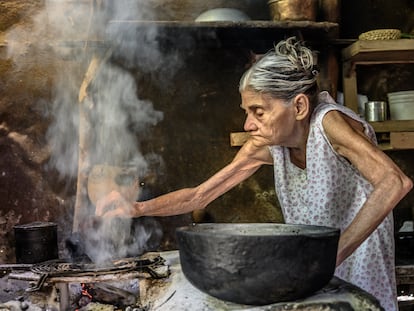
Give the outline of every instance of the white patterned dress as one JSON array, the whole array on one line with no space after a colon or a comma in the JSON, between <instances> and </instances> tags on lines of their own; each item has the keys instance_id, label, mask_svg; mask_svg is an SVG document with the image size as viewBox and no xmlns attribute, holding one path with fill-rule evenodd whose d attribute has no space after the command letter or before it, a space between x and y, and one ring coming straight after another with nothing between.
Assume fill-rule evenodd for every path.
<instances>
[{"instance_id":1,"label":"white patterned dress","mask_svg":"<svg viewBox=\"0 0 414 311\"><path fill-rule=\"evenodd\" d=\"M373 189L372 185L344 158L337 154L328 140L322 125L322 120L326 113L332 110L338 110L354 119L363 123L367 137L376 143L375 134L371 126L361 119L351 110L334 102L327 92L321 92L320 97L320 103L315 110L311 118L306 154L306 169L301 169L290 162L289 148L271 145L270 150L274 160L275 187L286 223L318 225L329 226L344 229L349 225L362 206ZM392 212L380 225L361 246L336 269L335 275L365 290L375 296L387 311L398 311L395 276L394 255L394 229Z\"/></svg>"}]
</instances>

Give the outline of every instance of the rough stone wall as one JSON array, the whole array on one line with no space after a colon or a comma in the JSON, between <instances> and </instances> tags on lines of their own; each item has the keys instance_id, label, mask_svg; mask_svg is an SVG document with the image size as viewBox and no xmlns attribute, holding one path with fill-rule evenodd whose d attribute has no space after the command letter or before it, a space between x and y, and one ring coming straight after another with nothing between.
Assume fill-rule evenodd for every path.
<instances>
[{"instance_id":1,"label":"rough stone wall","mask_svg":"<svg viewBox=\"0 0 414 311\"><path fill-rule=\"evenodd\" d=\"M53 81L53 67L36 66L36 60L30 60L30 57L22 59L22 63L16 64L7 57L7 47L3 43L0 49L1 56L0 61L0 169L0 243L1 247L0 262L12 261L14 257L13 228L14 224L36 221L46 221L54 219L61 213L65 213L66 197L65 193L70 193L74 189L56 178L56 173L45 169L49 156L49 152L44 138L48 126L47 109L47 102L42 100L50 97L50 85ZM0 28L2 32L0 38L4 39L4 33L14 27L30 26L30 17L41 5L41 1L1 1L0 6Z\"/></svg>"},{"instance_id":2,"label":"rough stone wall","mask_svg":"<svg viewBox=\"0 0 414 311\"><path fill-rule=\"evenodd\" d=\"M73 57L74 52L84 53L84 47L77 37L59 33L59 27L50 27L55 23L71 23L73 28L80 27L84 36L95 25L88 25L91 1L69 1L63 6L58 19L46 14L38 15L46 5L44 1L15 1L0 2L0 150L0 239L1 253L0 262L12 262L14 258L13 225L36 221L53 221L58 223L59 248L64 250L64 243L71 233L73 212L76 190L76 176L62 174L52 162L53 153L48 136L48 131L54 119L55 84L66 83L68 92L73 98L73 107L68 107L68 120L75 109L79 88L88 66L88 58ZM246 55L238 50L219 50L207 51L203 49L198 51L185 51L175 60L182 65L171 73L166 70L153 73L136 68L128 69L137 82L138 97L152 102L155 108L165 114L164 121L143 137L137 138L145 153L155 153L163 159L163 166L144 177L145 185L142 190L143 199L183 187L196 185L231 160L237 149L229 146L229 132L242 130L243 115L239 107L239 96L237 92L237 81L247 61ZM257 179L253 179L217 201L210 207L207 215L197 215L205 220L228 222L281 221L281 216L275 201L270 167L257 175ZM157 19L192 19L207 8L206 3L167 1ZM175 247L174 236L175 227L193 222L191 215L158 219L164 229L164 239L160 248L169 249ZM71 40L57 48L54 40L60 37ZM75 2L84 7L81 15L72 9ZM251 207L257 205L265 206L259 214ZM11 33L17 36L17 43L9 41ZM59 1L48 1L51 7L59 5ZM177 11L177 5L180 9L191 6L190 10ZM62 75L71 78L62 83ZM120 58L114 57L113 62L123 62ZM252 6L251 1L245 1L243 5ZM76 129L72 127L73 135L76 140ZM105 5L100 1L96 1L95 5ZM220 75L213 65L220 67ZM121 67L129 67L124 64L115 64ZM174 82L168 82L166 76Z\"/></svg>"}]
</instances>

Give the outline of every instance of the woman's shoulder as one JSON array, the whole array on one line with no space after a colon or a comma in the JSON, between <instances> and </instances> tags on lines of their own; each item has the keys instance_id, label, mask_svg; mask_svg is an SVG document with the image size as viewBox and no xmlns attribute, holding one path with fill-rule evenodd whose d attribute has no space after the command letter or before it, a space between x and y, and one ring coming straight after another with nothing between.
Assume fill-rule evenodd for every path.
<instances>
[{"instance_id":1,"label":"woman's shoulder","mask_svg":"<svg viewBox=\"0 0 414 311\"><path fill-rule=\"evenodd\" d=\"M371 125L367 121L362 118L355 112L349 108L340 104L336 103L334 99L326 92L322 92L320 95L320 100L319 104L316 108L312 116L311 123L314 128L319 128L322 132L326 132L323 123L323 122L333 124L336 130L339 125L339 121L343 121L354 128L359 130L363 132L372 142L376 142L376 138L375 133Z\"/></svg>"},{"instance_id":2,"label":"woman's shoulder","mask_svg":"<svg viewBox=\"0 0 414 311\"><path fill-rule=\"evenodd\" d=\"M352 110L345 106L336 102L328 92L324 91L319 94L319 103L315 109L312 118L314 122L320 124L328 112L333 111L338 111L353 119L362 123L365 121L359 117L359 115Z\"/></svg>"}]
</instances>

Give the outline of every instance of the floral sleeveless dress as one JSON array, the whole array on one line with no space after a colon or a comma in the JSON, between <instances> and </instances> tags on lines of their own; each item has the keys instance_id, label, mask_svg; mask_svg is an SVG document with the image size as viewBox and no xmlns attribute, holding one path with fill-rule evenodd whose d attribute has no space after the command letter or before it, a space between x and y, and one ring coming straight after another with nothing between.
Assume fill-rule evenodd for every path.
<instances>
[{"instance_id":1,"label":"floral sleeveless dress","mask_svg":"<svg viewBox=\"0 0 414 311\"><path fill-rule=\"evenodd\" d=\"M367 137L376 143L375 133L370 125L349 109L336 103L327 92L321 92L320 97L320 103L312 115L306 153L306 169L301 169L291 163L288 148L277 146L271 146L270 150L274 160L275 187L286 223L331 226L343 230L349 225L362 206L373 189L372 185L344 158L338 155L333 148L327 138L322 125L322 120L326 113L332 110L338 110L354 119L363 123ZM376 297L387 311L398 311L396 288L394 258L394 229L392 212L390 213L368 239L363 242L356 251L341 264L335 271L336 276L362 288Z\"/></svg>"}]
</instances>

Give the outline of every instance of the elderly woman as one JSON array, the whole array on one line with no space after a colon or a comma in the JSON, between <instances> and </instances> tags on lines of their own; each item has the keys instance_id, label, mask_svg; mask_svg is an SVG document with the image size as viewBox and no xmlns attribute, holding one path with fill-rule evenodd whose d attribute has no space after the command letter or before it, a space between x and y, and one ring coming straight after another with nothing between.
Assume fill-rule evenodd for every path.
<instances>
[{"instance_id":1,"label":"elderly woman","mask_svg":"<svg viewBox=\"0 0 414 311\"><path fill-rule=\"evenodd\" d=\"M183 189L143 202L126 202L119 193L113 192L97 203L96 215L137 217L142 216L163 216L181 214L204 208L215 199L252 175L263 164L274 165L275 187L286 223L321 225L336 227L341 229L337 258L337 276L358 286L375 296L387 311L398 311L394 266L393 209L412 187L412 183L387 155L377 148L375 134L370 125L346 107L336 104L327 92L318 93L317 75L311 51L293 38L281 42L249 68L241 79L239 88L242 100L241 108L247 113L244 129L250 133L250 138L240 150L232 162L197 187Z\"/></svg>"}]
</instances>

